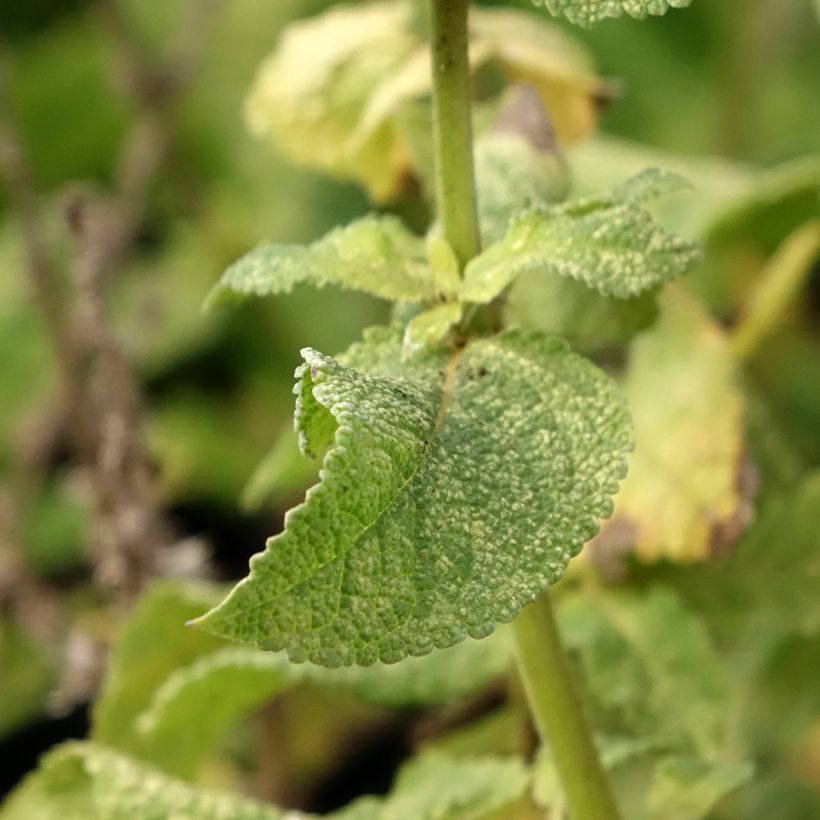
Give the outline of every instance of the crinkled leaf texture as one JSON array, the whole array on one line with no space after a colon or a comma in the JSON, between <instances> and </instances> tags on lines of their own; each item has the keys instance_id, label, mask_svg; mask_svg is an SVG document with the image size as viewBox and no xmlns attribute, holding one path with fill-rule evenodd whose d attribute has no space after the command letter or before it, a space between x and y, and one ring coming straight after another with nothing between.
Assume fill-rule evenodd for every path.
<instances>
[{"instance_id":1,"label":"crinkled leaf texture","mask_svg":"<svg viewBox=\"0 0 820 820\"><path fill-rule=\"evenodd\" d=\"M625 13L638 18L643 18L649 15L663 15L671 8L683 8L688 6L692 0L534 0L536 5L545 6L553 15L563 15L576 24L584 26L591 26L605 18L618 17Z\"/></svg>"},{"instance_id":2,"label":"crinkled leaf texture","mask_svg":"<svg viewBox=\"0 0 820 820\"><path fill-rule=\"evenodd\" d=\"M424 242L413 234L396 217L370 215L335 230L308 246L267 244L245 255L227 269L208 298L208 305L237 301L250 297L289 293L296 284L305 282L317 287L332 284L349 289L360 290L388 300L421 301L434 299L435 291L428 271Z\"/></svg>"},{"instance_id":3,"label":"crinkled leaf texture","mask_svg":"<svg viewBox=\"0 0 820 820\"><path fill-rule=\"evenodd\" d=\"M669 234L655 223L650 213L643 206L648 200L686 186L685 181L677 175L649 169L619 185L610 196L525 211L513 219L504 237L468 263L459 297L466 301L484 303L492 300L521 274L530 271L556 274L581 282L606 296L627 299L687 273L700 260L700 251L694 244Z\"/></svg>"},{"instance_id":4,"label":"crinkled leaf texture","mask_svg":"<svg viewBox=\"0 0 820 820\"><path fill-rule=\"evenodd\" d=\"M318 816L276 808L233 794L212 791L174 779L159 770L100 745L84 742L69 742L48 753L39 766L11 796L0 812L1 820L172 820L307 820ZM523 795L531 779L523 763L513 758L483 757L456 759L429 753L404 766L390 795L384 798L366 797L329 816L341 820L454 820L487 818Z\"/></svg>"},{"instance_id":5,"label":"crinkled leaf texture","mask_svg":"<svg viewBox=\"0 0 820 820\"><path fill-rule=\"evenodd\" d=\"M30 775L13 794L0 812L1 820L130 820L167 820L171 818L189 818L199 820L281 820L295 815L234 795L209 791L169 777L154 767L137 761L107 747L93 743L70 742L56 748L43 759L37 771Z\"/></svg>"},{"instance_id":6,"label":"crinkled leaf texture","mask_svg":"<svg viewBox=\"0 0 820 820\"><path fill-rule=\"evenodd\" d=\"M287 514L284 532L268 541L267 550L252 558L250 574L223 603L197 621L206 631L271 650L286 649L292 659L332 666L394 661L490 633L498 621L508 621L562 574L569 560L598 529L599 519L609 516L632 438L628 412L614 384L591 363L570 352L565 343L542 335L513 332L473 341L462 350L423 353L402 364L401 331L382 329L348 352L344 364L311 350L304 351L305 363L297 372L297 422L304 449L325 454L320 483L309 491L304 504Z\"/></svg>"}]
</instances>

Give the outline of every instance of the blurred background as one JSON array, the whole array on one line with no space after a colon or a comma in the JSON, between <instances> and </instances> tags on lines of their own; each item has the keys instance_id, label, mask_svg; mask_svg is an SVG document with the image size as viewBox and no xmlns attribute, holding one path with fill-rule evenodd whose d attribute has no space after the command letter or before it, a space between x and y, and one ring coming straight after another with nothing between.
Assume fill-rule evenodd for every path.
<instances>
[{"instance_id":1,"label":"blurred background","mask_svg":"<svg viewBox=\"0 0 820 820\"><path fill-rule=\"evenodd\" d=\"M151 578L237 579L314 477L314 466L300 462L291 435L292 373L306 344L331 354L347 347L366 326L388 320L388 306L355 293L301 288L286 297L249 303L231 311L202 312L203 299L226 266L261 240L304 243L370 209L366 191L294 164L245 128L242 105L260 64L287 23L333 5L319 0L124 0L118 3L75 0L0 3L0 760L0 789L9 790L52 744L84 735L116 628ZM640 22L619 18L588 32L554 22L586 48L610 91L595 133L564 147L577 192L601 191L648 163L680 169L704 192L675 224L706 244L706 261L689 284L725 329L738 320L748 291L785 239L817 215L820 147L820 32L816 10L808 0L694 0L690 8ZM802 287L765 343L746 364L751 438L766 445L755 461L757 487L788 489L820 465L820 269L802 272ZM360 792L383 789L406 752L414 713L383 719L349 705L342 720L373 729L345 770L321 769L322 743L295 728L305 714L326 715L304 693L293 708L289 739L301 765L290 802L327 810ZM380 203L422 229L430 214L417 185L405 179L396 198ZM795 764L801 783L820 784L820 746L816 736ZM807 684L791 743L816 721L820 693ZM820 669L817 638L788 656L793 667ZM543 19L545 13L523 0L511 4ZM643 579L664 567L636 571Z\"/></svg>"}]
</instances>

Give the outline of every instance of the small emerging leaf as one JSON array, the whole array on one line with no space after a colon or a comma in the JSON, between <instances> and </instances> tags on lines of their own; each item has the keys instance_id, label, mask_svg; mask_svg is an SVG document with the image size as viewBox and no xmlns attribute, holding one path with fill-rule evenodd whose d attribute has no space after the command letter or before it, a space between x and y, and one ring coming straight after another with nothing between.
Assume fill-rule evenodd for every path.
<instances>
[{"instance_id":1,"label":"small emerging leaf","mask_svg":"<svg viewBox=\"0 0 820 820\"><path fill-rule=\"evenodd\" d=\"M572 22L582 26L588 27L606 18L618 17L625 13L637 18L643 18L649 15L663 15L671 8L683 8L688 6L692 0L534 0L536 5L545 6L554 15L564 15Z\"/></svg>"},{"instance_id":2,"label":"small emerging leaf","mask_svg":"<svg viewBox=\"0 0 820 820\"><path fill-rule=\"evenodd\" d=\"M435 294L428 272L423 241L407 230L396 217L370 215L342 228L335 229L309 246L289 245L265 245L247 254L227 269L207 300L206 307L221 303L239 301L250 296L262 296L289 293L296 284L304 282L320 287L330 284L349 289L360 290L388 300L423 301L432 299Z\"/></svg>"},{"instance_id":3,"label":"small emerging leaf","mask_svg":"<svg viewBox=\"0 0 820 820\"><path fill-rule=\"evenodd\" d=\"M453 326L461 320L464 306L460 303L446 303L434 307L417 315L410 320L405 329L404 342L405 351L410 354L418 351L426 347L431 347L441 342Z\"/></svg>"},{"instance_id":4,"label":"small emerging leaf","mask_svg":"<svg viewBox=\"0 0 820 820\"><path fill-rule=\"evenodd\" d=\"M579 281L607 296L628 298L685 274L700 260L700 252L695 245L669 234L656 224L649 213L641 205L647 199L670 190L678 190L682 184L680 176L649 170L622 184L611 196L523 212L513 221L504 238L490 247L467 265L460 297L467 301L483 303L493 299L522 273L535 270L553 273Z\"/></svg>"},{"instance_id":5,"label":"small emerging leaf","mask_svg":"<svg viewBox=\"0 0 820 820\"><path fill-rule=\"evenodd\" d=\"M507 621L561 575L570 558L598 528L598 520L609 515L631 438L628 416L613 384L592 364L571 353L560 341L515 332L472 342L459 352L425 352L402 364L400 336L382 331L352 350L346 360L365 369L359 371L307 349L298 389L302 408L320 406L335 419L339 429L324 459L321 483L309 491L305 503L287 514L284 533L269 540L267 550L251 559L251 573L222 604L198 621L205 630L272 650L286 648L291 658L332 666L395 661L490 633L496 622Z\"/></svg>"}]
</instances>

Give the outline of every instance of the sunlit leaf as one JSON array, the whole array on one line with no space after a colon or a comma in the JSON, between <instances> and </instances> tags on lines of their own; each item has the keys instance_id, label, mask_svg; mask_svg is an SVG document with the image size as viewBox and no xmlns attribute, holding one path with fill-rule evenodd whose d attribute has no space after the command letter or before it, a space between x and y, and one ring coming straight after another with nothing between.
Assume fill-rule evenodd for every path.
<instances>
[{"instance_id":1,"label":"sunlit leaf","mask_svg":"<svg viewBox=\"0 0 820 820\"><path fill-rule=\"evenodd\" d=\"M544 271L579 281L607 296L628 298L688 273L700 259L699 249L691 243L671 235L657 225L643 205L645 200L680 187L682 178L654 170L648 170L617 187L611 197L580 201L552 207L531 209L520 214L512 221L504 237L467 264L460 297L467 301L483 303L491 300L523 273L529 271Z\"/></svg>"},{"instance_id":2,"label":"sunlit leaf","mask_svg":"<svg viewBox=\"0 0 820 820\"><path fill-rule=\"evenodd\" d=\"M309 491L305 504L289 512L284 533L270 540L266 551L252 559L251 575L218 607L198 621L206 630L272 650L286 648L293 660L308 660L330 666L395 661L491 632L498 621L507 621L560 575L569 560L609 513L631 439L628 417L612 383L590 363L573 354L559 341L513 332L494 338L478 339L455 353L423 353L401 365L401 339L375 338L356 347L347 362L363 364L364 373L308 349L300 372L298 420L305 446L318 453L328 446L320 484ZM327 441L328 418L338 424L333 442Z\"/></svg>"},{"instance_id":3,"label":"sunlit leaf","mask_svg":"<svg viewBox=\"0 0 820 820\"><path fill-rule=\"evenodd\" d=\"M316 287L332 284L345 288L364 291L388 300L419 301L433 299L435 291L429 275L423 241L408 231L396 217L370 215L342 228L335 229L309 246L295 245L264 245L246 255L228 268L208 299L208 305L237 301L252 296L263 296L289 293L296 284L304 282Z\"/></svg>"}]
</instances>

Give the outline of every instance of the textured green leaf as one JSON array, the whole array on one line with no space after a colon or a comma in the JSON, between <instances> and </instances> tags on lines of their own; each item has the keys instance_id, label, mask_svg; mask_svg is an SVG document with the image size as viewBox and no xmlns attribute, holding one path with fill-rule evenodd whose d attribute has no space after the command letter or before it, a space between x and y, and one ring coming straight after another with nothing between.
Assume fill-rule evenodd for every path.
<instances>
[{"instance_id":1,"label":"textured green leaf","mask_svg":"<svg viewBox=\"0 0 820 820\"><path fill-rule=\"evenodd\" d=\"M432 347L442 341L454 325L461 320L463 312L463 304L452 302L438 305L417 315L410 320L405 329L404 342L405 352L414 353L426 347Z\"/></svg>"},{"instance_id":2,"label":"textured green leaf","mask_svg":"<svg viewBox=\"0 0 820 820\"><path fill-rule=\"evenodd\" d=\"M663 557L685 561L707 557L715 537L735 519L742 501L737 479L743 447L743 398L738 389L736 367L725 334L706 314L701 304L682 290L668 290L661 296L661 317L656 325L633 342L624 385L636 428L636 450L630 460L630 472L616 501L616 517L634 529L636 550L641 557L651 561Z\"/></svg>"},{"instance_id":3,"label":"textured green leaf","mask_svg":"<svg viewBox=\"0 0 820 820\"><path fill-rule=\"evenodd\" d=\"M609 197L575 202L550 208L532 209L516 216L504 237L467 264L460 299L480 303L489 302L524 272L538 270L563 276L582 282L606 296L629 298L687 273L700 259L699 250L693 244L671 235L658 226L642 206L646 199L680 186L680 177L649 170L623 184Z\"/></svg>"},{"instance_id":4,"label":"textured green leaf","mask_svg":"<svg viewBox=\"0 0 820 820\"><path fill-rule=\"evenodd\" d=\"M644 594L604 592L588 596L574 596L563 601L559 611L562 634L570 650L580 658L595 712L603 731L642 738L663 747L681 750L709 759L714 757L722 740L729 693L726 675L704 623L671 590L657 587Z\"/></svg>"},{"instance_id":5,"label":"textured green leaf","mask_svg":"<svg viewBox=\"0 0 820 820\"><path fill-rule=\"evenodd\" d=\"M284 533L269 540L267 550L251 559L251 573L222 604L198 621L207 630L271 650L286 648L291 658L331 666L395 661L491 632L498 621L507 621L561 575L570 558L597 529L599 518L609 516L631 437L628 415L612 383L590 363L571 353L562 342L534 334L511 333L476 341L454 353L423 353L401 365L401 338L378 333L349 353L347 364L364 363L363 372L307 349L300 373L297 421L306 444L313 449L317 430L326 430L320 409L339 424L323 465L321 483L309 491L305 503L287 514Z\"/></svg>"},{"instance_id":6,"label":"textured green leaf","mask_svg":"<svg viewBox=\"0 0 820 820\"><path fill-rule=\"evenodd\" d=\"M208 791L169 777L152 766L133 760L105 746L91 743L71 742L55 748L41 761L39 769L30 775L12 795L0 812L1 820L130 820L169 820L173 818L201 820L282 820L286 816L295 820L303 815L291 812L286 814L272 806L261 804L238 796Z\"/></svg>"},{"instance_id":7,"label":"textured green leaf","mask_svg":"<svg viewBox=\"0 0 820 820\"><path fill-rule=\"evenodd\" d=\"M239 647L230 646L217 650L173 671L156 690L147 709L137 717L136 728L141 740L142 754L170 774L191 779L197 772L201 763L213 750L229 727L242 718L250 714L290 682L286 660ZM278 665L269 664L268 658L276 658Z\"/></svg>"},{"instance_id":8,"label":"textured green leaf","mask_svg":"<svg viewBox=\"0 0 820 820\"><path fill-rule=\"evenodd\" d=\"M430 752L412 761L401 770L391 793L384 801L366 797L338 814L339 820L438 820L480 820L488 818L522 796L529 784L530 777L522 762L513 758L487 757L456 759Z\"/></svg>"},{"instance_id":9,"label":"textured green leaf","mask_svg":"<svg viewBox=\"0 0 820 820\"><path fill-rule=\"evenodd\" d=\"M629 299L613 299L605 297L581 283L558 275L532 270L519 277L510 288L503 306L504 326L515 326L530 330L539 330L547 334L561 336L578 352L590 354L625 343L654 322L658 315L657 296L656 291L648 291Z\"/></svg>"},{"instance_id":10,"label":"textured green leaf","mask_svg":"<svg viewBox=\"0 0 820 820\"><path fill-rule=\"evenodd\" d=\"M185 623L218 598L216 591L210 587L164 582L155 585L146 593L122 630L109 656L107 677L100 697L94 706L92 736L94 740L139 754L144 744L136 728L137 717L149 704L157 687L176 669L225 644L215 637L186 628Z\"/></svg>"},{"instance_id":11,"label":"textured green leaf","mask_svg":"<svg viewBox=\"0 0 820 820\"><path fill-rule=\"evenodd\" d=\"M660 763L656 768L649 796L650 817L654 820L691 820L708 816L719 800L749 780L752 775L752 766L748 763L708 763L697 758L669 757Z\"/></svg>"},{"instance_id":12,"label":"textured green leaf","mask_svg":"<svg viewBox=\"0 0 820 820\"><path fill-rule=\"evenodd\" d=\"M350 289L361 290L389 300L420 301L432 299L435 293L427 267L423 241L408 231L396 217L371 215L331 232L311 245L265 245L247 254L227 269L208 298L208 305L235 301L252 296L262 296L288 293L296 284L306 282L318 288L330 284Z\"/></svg>"},{"instance_id":13,"label":"textured green leaf","mask_svg":"<svg viewBox=\"0 0 820 820\"><path fill-rule=\"evenodd\" d=\"M572 22L582 26L590 26L606 18L618 17L625 13L638 18L644 18L648 15L663 15L671 8L683 8L688 6L692 0L534 0L535 4L545 6L552 14L565 16Z\"/></svg>"},{"instance_id":14,"label":"textured green leaf","mask_svg":"<svg viewBox=\"0 0 820 820\"><path fill-rule=\"evenodd\" d=\"M331 669L311 664L292 664L283 653L270 653L247 647L225 647L175 671L156 691L149 706L138 718L138 730L161 756L152 756L151 760L162 764L166 770L182 776L190 776L203 756L211 750L225 728L245 715L284 686L306 681L334 692L345 692L372 704L391 707L442 705L455 702L480 690L509 669L511 664L511 649L507 634L503 629L484 641L467 640L448 649L434 650L426 656L408 658L401 664L376 664L369 667L350 667ZM180 743L186 747L186 753L178 752ZM177 758L183 767L175 765Z\"/></svg>"}]
</instances>

